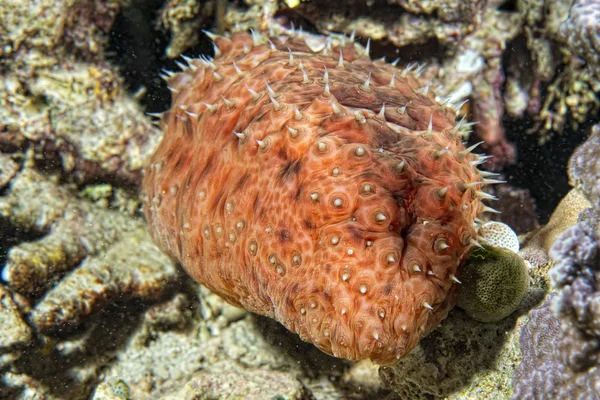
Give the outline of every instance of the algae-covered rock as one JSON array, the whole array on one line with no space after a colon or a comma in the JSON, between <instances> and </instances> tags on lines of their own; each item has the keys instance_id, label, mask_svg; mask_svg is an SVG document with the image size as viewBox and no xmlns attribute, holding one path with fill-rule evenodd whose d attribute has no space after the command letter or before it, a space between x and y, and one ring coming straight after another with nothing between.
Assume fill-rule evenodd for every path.
<instances>
[{"instance_id":1,"label":"algae-covered rock","mask_svg":"<svg viewBox=\"0 0 600 400\"><path fill-rule=\"evenodd\" d=\"M527 265L521 257L512 251L504 248L487 246L473 250L461 269L459 278L462 283L457 290L458 301L457 305L466 311L469 316L478 321L489 322L501 320L511 314L520 304L529 286L529 278Z\"/></svg>"}]
</instances>

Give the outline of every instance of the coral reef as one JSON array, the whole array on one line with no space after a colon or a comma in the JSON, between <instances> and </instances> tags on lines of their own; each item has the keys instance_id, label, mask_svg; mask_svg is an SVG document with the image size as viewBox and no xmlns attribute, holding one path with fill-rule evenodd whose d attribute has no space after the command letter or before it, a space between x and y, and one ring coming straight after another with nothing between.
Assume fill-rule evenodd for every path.
<instances>
[{"instance_id":1,"label":"coral reef","mask_svg":"<svg viewBox=\"0 0 600 400\"><path fill-rule=\"evenodd\" d=\"M598 23L600 20L600 3L596 0L574 0L570 8L568 18L560 24L559 36L571 51L576 55L583 58L587 62L598 78L600 78L600 28Z\"/></svg>"},{"instance_id":2,"label":"coral reef","mask_svg":"<svg viewBox=\"0 0 600 400\"><path fill-rule=\"evenodd\" d=\"M234 304L274 318L327 353L350 359L369 359L386 365L393 362L412 348L451 309L454 272L475 241L474 218L489 209L480 200L492 198L480 189L486 184L497 183L475 167L486 158L471 153L474 147L464 149L453 109L439 105L415 73L369 59L369 48L362 49L343 36L330 38L293 31L265 37L259 34L235 33L231 38L215 37L216 59L189 60L184 71L166 78L173 94L172 108L160 119L166 133L146 172L143 191L147 219L155 241L183 264L190 275ZM201 216L202 224L193 223Z\"/></svg>"},{"instance_id":3,"label":"coral reef","mask_svg":"<svg viewBox=\"0 0 600 400\"><path fill-rule=\"evenodd\" d=\"M600 67L597 51L600 35L598 31L598 21L600 17L600 6L596 0L564 0L558 1L518 0L517 7L524 17L524 31L526 35L528 48L534 61L533 75L516 73L527 94L529 111L539 122L532 130L538 132L542 143L549 140L551 131L562 132L566 123L570 120L575 126L588 120L589 115L596 113L600 108L600 100L596 95L600 90ZM540 85L550 83L543 94L540 89Z\"/></svg>"},{"instance_id":4,"label":"coral reef","mask_svg":"<svg viewBox=\"0 0 600 400\"><path fill-rule=\"evenodd\" d=\"M522 334L521 345L524 361L519 367L514 379L514 399L543 398L595 398L599 396L600 373L598 369L598 358L600 354L600 335L598 329L600 318L598 311L598 286L596 278L600 265L598 257L598 237L588 224L581 222L566 230L554 245L550 255L556 264L550 271L552 282L558 292L555 296L549 296L543 306L531 313L531 320L525 327Z\"/></svg>"},{"instance_id":5,"label":"coral reef","mask_svg":"<svg viewBox=\"0 0 600 400\"><path fill-rule=\"evenodd\" d=\"M535 266L539 266L547 263L549 259L548 255L552 246L558 237L568 228L578 222L580 213L591 206L590 202L582 195L579 189L572 189L560 202L552 214L547 224L540 228L529 232L521 237L522 247L520 255Z\"/></svg>"},{"instance_id":6,"label":"coral reef","mask_svg":"<svg viewBox=\"0 0 600 400\"><path fill-rule=\"evenodd\" d=\"M103 60L108 32L121 5L119 1L101 1L80 0L68 2L42 1L31 4L16 1L3 2L0 6L0 32L5 31L0 37L0 47L5 54L0 60L2 75L0 82L0 143L4 147L10 146L21 151L32 148L40 162L46 165L60 165L70 178L82 182L98 179L118 181L122 184L140 182L142 165L160 139L160 133L143 114L137 101L127 94L115 69Z\"/></svg>"},{"instance_id":7,"label":"coral reef","mask_svg":"<svg viewBox=\"0 0 600 400\"><path fill-rule=\"evenodd\" d=\"M160 12L160 16L158 20L161 27L170 32L171 38L169 45L165 50L165 54L170 58L177 58L189 48L194 46L198 41L198 32L206 19L213 14L214 5L214 1L184 0L171 0L166 2Z\"/></svg>"},{"instance_id":8,"label":"coral reef","mask_svg":"<svg viewBox=\"0 0 600 400\"><path fill-rule=\"evenodd\" d=\"M0 6L0 56L7 57L19 52L24 52L28 49L35 49L48 54L53 53L59 53L63 55L75 53L82 57L89 58L100 58L108 41L108 34L116 16L126 0L83 0L65 1L43 0L32 3L24 3L18 0L6 0Z\"/></svg>"},{"instance_id":9,"label":"coral reef","mask_svg":"<svg viewBox=\"0 0 600 400\"><path fill-rule=\"evenodd\" d=\"M19 309L13 300L12 295L8 290L0 285L0 325L2 328L0 331L0 353L4 353L13 349L27 344L31 339L31 330L27 324L22 320Z\"/></svg>"},{"instance_id":10,"label":"coral reef","mask_svg":"<svg viewBox=\"0 0 600 400\"><path fill-rule=\"evenodd\" d=\"M473 320L460 310L454 309L446 320L435 330L421 341L416 348L392 367L381 367L380 372L381 377L394 391L399 399L427 399L474 400L484 398L509 399L511 395L511 381L515 367L520 361L518 329L525 323L515 315L497 322L483 324Z\"/></svg>"},{"instance_id":11,"label":"coral reef","mask_svg":"<svg viewBox=\"0 0 600 400\"><path fill-rule=\"evenodd\" d=\"M556 368L561 363L557 360L555 344L560 335L560 323L554 316L550 310L551 295L550 294L544 304L540 307L529 312L529 322L522 328L519 343L523 359L516 370L513 379L513 399L535 399L558 395L558 389L563 371Z\"/></svg>"},{"instance_id":12,"label":"coral reef","mask_svg":"<svg viewBox=\"0 0 600 400\"><path fill-rule=\"evenodd\" d=\"M57 332L78 326L84 318L111 303L133 298L158 299L176 283L178 272L173 262L155 247L147 233L143 222L123 214L101 208L85 201L79 200L67 191L33 170L26 168L11 181L10 190L0 200L0 215L18 228L44 235L40 240L20 244L9 250L6 263L2 270L2 279L13 290L24 296L32 299L44 295L31 311L31 321L39 331L47 333Z\"/></svg>"},{"instance_id":13,"label":"coral reef","mask_svg":"<svg viewBox=\"0 0 600 400\"><path fill-rule=\"evenodd\" d=\"M549 296L540 308L531 312L529 323L523 329L521 345L524 360L519 367L513 381L515 399L530 398L597 398L600 394L600 374L598 367L600 352L600 314L598 306L599 293L598 276L600 269L598 226L599 206L596 189L599 173L597 168L598 140L598 126L594 126L594 133L572 155L569 171L571 181L581 188L586 197L582 197L578 189L573 189L553 214L551 221L560 218L560 222L553 224L554 230L544 236L553 238L540 247L552 246L548 257L555 263L548 273L555 293ZM569 222L572 226L566 227Z\"/></svg>"},{"instance_id":14,"label":"coral reef","mask_svg":"<svg viewBox=\"0 0 600 400\"><path fill-rule=\"evenodd\" d=\"M600 208L600 184L598 178L600 175L600 160L598 156L600 149L600 124L596 124L593 128L590 136L585 143L578 147L573 154L569 163L569 174L570 182L572 186L581 190L594 208Z\"/></svg>"},{"instance_id":15,"label":"coral reef","mask_svg":"<svg viewBox=\"0 0 600 400\"><path fill-rule=\"evenodd\" d=\"M518 348L520 327L529 321L520 338L523 361L515 378L515 398L596 396L598 343L596 284L600 190L598 186L598 125L572 158L569 172L574 188L541 230L530 190L537 197L542 220L549 208L532 184L522 189L504 183L484 192L501 198L491 219L506 223L521 235L522 255L530 264L531 286L517 312L498 322L479 323L457 308L394 367L381 369L381 377L396 392L389 395L371 362L355 363L328 357L272 320L254 317L187 279L152 243L140 215L137 194L143 167L163 135L142 112L168 107L154 71L182 63L169 60L185 52L209 51L210 45L201 29L267 31L300 35L293 27L302 24L310 47L328 55L291 46L294 62L302 61L308 75L316 97L325 92L325 80L336 103L323 102L329 114L336 107L367 126L382 119L373 115L386 105L381 126L395 124L396 108L387 98L359 116L339 96L338 67L329 64L342 36L334 35L328 44L305 32L343 32L368 45L371 56L399 59L395 85L402 88L402 73L436 110L416 116L410 104L404 110L426 143L429 119L433 113L432 131L440 129L438 115L449 121L455 111L478 124L464 123L460 132L465 140L471 125L495 160L473 160L494 169L512 161L515 154L503 131L522 147L521 128L532 115L538 122L531 131L542 133L541 142L552 139L548 131L576 133L577 123L593 121L599 107L598 2L589 0L459 1L455 0L291 1L158 0L151 2L124 0L0 1L0 263L0 399L145 399L191 397L226 398L225 390L246 397L256 397L339 399L397 398L509 398L514 370L522 358ZM301 91L280 92L278 78L268 82L275 91L272 102L262 76L247 84L260 96L260 108L286 104ZM557 164L554 153L540 162L540 154L524 148L519 163L503 172L513 185L520 171L542 169L549 162ZM228 53L220 43L216 60L206 56L188 66L219 74L226 81L238 74L235 67L221 73L219 50ZM220 116L234 99L253 94L243 87L233 95L204 100ZM319 120L314 115L304 121L291 120L290 128L264 124L255 130L271 135L280 128L292 137L297 122L305 128ZM342 188L350 170L332 166L329 178ZM355 76L356 99L364 99L368 72ZM538 311L519 317L548 290L556 290ZM547 274L554 261L546 254L555 242L557 267L551 272L557 288L551 288ZM294 263L294 254L283 254L270 273ZM272 247L287 239L283 231L263 225L273 236ZM329 73L326 80L323 67L305 62L305 55L322 57ZM277 53L289 63L289 50L275 37ZM380 94L378 73L373 72L367 89ZM192 121L196 114L193 108L170 113ZM373 199L386 195L379 184L369 187ZM344 69L349 68L352 51L343 49ZM223 222L229 218L227 202L221 201ZM475 221L481 236L488 216ZM276 161L271 140L264 154ZM394 70L380 60L372 64L378 69ZM260 193L286 193L286 185ZM248 136L243 146L261 147ZM261 50L270 44L257 34ZM363 56L351 63L371 65ZM269 257L262 255L262 266L270 267ZM338 260L357 255L358 247ZM362 56L365 49L355 45L353 51ZM380 149L365 147L370 157ZM234 212L248 205L234 203ZM248 59L256 55L250 43ZM248 232L234 236L238 243ZM329 247L327 240L314 246Z\"/></svg>"}]
</instances>

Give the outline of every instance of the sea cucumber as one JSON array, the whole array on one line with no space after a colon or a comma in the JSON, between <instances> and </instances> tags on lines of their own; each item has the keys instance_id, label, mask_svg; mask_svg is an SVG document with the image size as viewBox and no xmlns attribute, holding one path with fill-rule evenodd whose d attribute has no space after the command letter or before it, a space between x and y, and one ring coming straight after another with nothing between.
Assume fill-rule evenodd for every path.
<instances>
[{"instance_id":1,"label":"sea cucumber","mask_svg":"<svg viewBox=\"0 0 600 400\"><path fill-rule=\"evenodd\" d=\"M295 30L274 33L235 33L230 37L214 36L216 58L187 59L182 72L164 74L172 94L172 108L159 117L165 136L145 171L142 197L151 235L161 247L180 262L192 277L233 304L273 318L329 354L354 360L368 358L382 365L391 364L404 355L447 314L456 301L453 296L458 268L472 246L478 245L474 220L484 211L495 211L480 201L492 197L481 190L493 174L476 169L487 158L473 153L461 143L466 123L455 124L455 109L437 102L432 89L418 77L420 68L414 64L401 69L369 57L369 44L364 48L346 37L312 35Z\"/></svg>"}]
</instances>

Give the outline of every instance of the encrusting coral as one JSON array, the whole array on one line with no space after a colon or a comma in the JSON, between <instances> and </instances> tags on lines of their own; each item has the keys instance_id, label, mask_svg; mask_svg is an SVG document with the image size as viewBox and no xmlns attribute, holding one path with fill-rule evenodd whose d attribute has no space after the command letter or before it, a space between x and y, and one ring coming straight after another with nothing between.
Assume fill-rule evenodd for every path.
<instances>
[{"instance_id":1,"label":"encrusting coral","mask_svg":"<svg viewBox=\"0 0 600 400\"><path fill-rule=\"evenodd\" d=\"M231 38L214 36L216 58L188 59L183 72L165 76L173 96L172 108L160 118L165 136L146 171L143 189L146 215L153 238L197 280L232 303L273 318L329 354L350 359L369 358L380 364L391 364L412 348L453 307L457 268L473 245L478 245L473 220L490 209L480 201L492 197L480 189L486 184L498 182L476 168L487 159L462 146L461 123L455 124L455 109L438 104L428 86L411 67L402 70L369 58L369 46L363 49L344 36L323 37L292 30L262 34L234 33Z\"/></svg>"},{"instance_id":2,"label":"encrusting coral","mask_svg":"<svg viewBox=\"0 0 600 400\"><path fill-rule=\"evenodd\" d=\"M484 249L474 249L461 267L459 278L463 284L459 286L457 293L458 301L457 305L466 311L467 315L478 321L485 322L499 321L515 311L523 299L529 286L528 267L523 259L513 251L502 247L495 247L484 245Z\"/></svg>"}]
</instances>

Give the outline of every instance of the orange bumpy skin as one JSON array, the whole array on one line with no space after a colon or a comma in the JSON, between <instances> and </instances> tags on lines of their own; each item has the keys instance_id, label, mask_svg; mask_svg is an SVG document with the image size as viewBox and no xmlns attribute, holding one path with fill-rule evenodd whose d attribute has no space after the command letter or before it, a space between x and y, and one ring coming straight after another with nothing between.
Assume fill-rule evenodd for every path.
<instances>
[{"instance_id":1,"label":"orange bumpy skin","mask_svg":"<svg viewBox=\"0 0 600 400\"><path fill-rule=\"evenodd\" d=\"M484 160L464 149L453 109L440 105L415 74L369 58L368 51L352 42L305 34L266 36L237 33L230 38L216 36L217 58L188 59L189 68L166 79L173 93L173 107L161 117L165 136L146 170L143 198L150 230L157 243L180 262L192 277L235 305L275 319L328 354L353 360L369 358L380 365L392 364L416 345L454 306L453 291L457 269L475 239L474 219L487 208L481 203L483 178L476 166Z\"/></svg>"}]
</instances>

